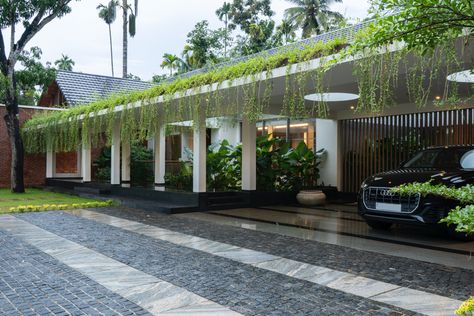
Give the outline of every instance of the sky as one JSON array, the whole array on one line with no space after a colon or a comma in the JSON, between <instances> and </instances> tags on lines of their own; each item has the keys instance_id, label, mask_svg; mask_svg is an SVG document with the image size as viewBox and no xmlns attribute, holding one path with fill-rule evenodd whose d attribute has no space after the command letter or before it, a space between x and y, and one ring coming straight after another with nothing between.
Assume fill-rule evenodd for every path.
<instances>
[{"instance_id":1,"label":"sky","mask_svg":"<svg viewBox=\"0 0 474 316\"><path fill-rule=\"evenodd\" d=\"M168 53L180 55L186 41L186 36L194 27L197 22L208 19L211 29L223 27L223 23L219 21L215 14L215 10L221 6L224 0L140 0L137 19L137 33L135 37L130 39L128 49L129 53L128 66L129 72L145 80L150 80L154 74L160 74L166 72L160 68L163 54ZM109 0L83 0L71 4L72 12L60 19L55 20L49 24L35 36L28 46L38 46L43 50L43 62L57 60L62 54L66 54L75 61L74 71L104 75L111 75L110 56L108 34L108 28L104 21L98 18L98 12L96 8L99 3L107 3ZM368 0L343 0L343 3L336 3L330 7L339 12L350 18L364 18L367 14ZM112 26L113 45L115 76L122 76L122 54L121 15L117 15L117 19ZM284 10L293 5L284 0L272 0L272 8L275 13L274 19L278 22L282 20Z\"/></svg>"}]
</instances>

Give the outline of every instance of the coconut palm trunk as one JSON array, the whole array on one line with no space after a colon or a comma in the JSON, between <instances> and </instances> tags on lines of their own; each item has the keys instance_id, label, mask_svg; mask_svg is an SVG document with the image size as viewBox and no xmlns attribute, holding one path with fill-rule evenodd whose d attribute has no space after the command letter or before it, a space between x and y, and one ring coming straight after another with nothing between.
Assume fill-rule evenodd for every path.
<instances>
[{"instance_id":1,"label":"coconut palm trunk","mask_svg":"<svg viewBox=\"0 0 474 316\"><path fill-rule=\"evenodd\" d=\"M114 70L113 53L113 44L112 39L111 24L108 24L109 32L109 37L110 49L111 63L112 77L114 77Z\"/></svg>"},{"instance_id":2,"label":"coconut palm trunk","mask_svg":"<svg viewBox=\"0 0 474 316\"><path fill-rule=\"evenodd\" d=\"M122 58L123 62L123 75L122 73L123 78L126 78L128 74L128 69L127 65L128 59L128 7L129 9L127 0L123 0L122 4L123 14L123 54Z\"/></svg>"}]
</instances>

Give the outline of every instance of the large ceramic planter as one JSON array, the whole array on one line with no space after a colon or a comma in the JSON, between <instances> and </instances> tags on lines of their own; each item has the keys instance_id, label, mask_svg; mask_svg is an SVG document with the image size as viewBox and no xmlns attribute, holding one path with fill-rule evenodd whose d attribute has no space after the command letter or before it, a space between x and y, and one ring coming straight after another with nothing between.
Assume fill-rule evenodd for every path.
<instances>
[{"instance_id":1,"label":"large ceramic planter","mask_svg":"<svg viewBox=\"0 0 474 316\"><path fill-rule=\"evenodd\" d=\"M322 191L318 190L303 190L298 193L296 197L298 202L303 205L309 206L313 206L324 205L326 201L326 196Z\"/></svg>"}]
</instances>

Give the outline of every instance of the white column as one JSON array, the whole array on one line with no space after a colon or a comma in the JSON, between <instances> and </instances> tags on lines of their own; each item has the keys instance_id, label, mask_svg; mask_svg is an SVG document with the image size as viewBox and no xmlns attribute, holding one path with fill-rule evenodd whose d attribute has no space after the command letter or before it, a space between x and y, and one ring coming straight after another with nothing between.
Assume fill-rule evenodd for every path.
<instances>
[{"instance_id":1,"label":"white column","mask_svg":"<svg viewBox=\"0 0 474 316\"><path fill-rule=\"evenodd\" d=\"M156 132L154 140L154 164L155 182L155 186L162 186L166 183L164 178L165 176L166 160L165 162L166 156L166 125L164 125Z\"/></svg>"},{"instance_id":2,"label":"white column","mask_svg":"<svg viewBox=\"0 0 474 316\"><path fill-rule=\"evenodd\" d=\"M82 182L91 182L91 148L90 139L89 139L84 142L83 143L81 147L81 166L80 168L82 176Z\"/></svg>"},{"instance_id":3,"label":"white column","mask_svg":"<svg viewBox=\"0 0 474 316\"><path fill-rule=\"evenodd\" d=\"M50 149L49 148L46 154L46 178L53 178L55 173L55 152Z\"/></svg>"},{"instance_id":4,"label":"white column","mask_svg":"<svg viewBox=\"0 0 474 316\"><path fill-rule=\"evenodd\" d=\"M246 118L244 116L242 123L242 191L256 191L256 136L257 130L255 122L251 122Z\"/></svg>"},{"instance_id":5,"label":"white column","mask_svg":"<svg viewBox=\"0 0 474 316\"><path fill-rule=\"evenodd\" d=\"M111 185L120 185L120 142L121 144L120 135L120 125L117 120L114 124L112 131L111 157L111 170L110 174L111 178Z\"/></svg>"},{"instance_id":6,"label":"white column","mask_svg":"<svg viewBox=\"0 0 474 316\"><path fill-rule=\"evenodd\" d=\"M131 173L131 147L130 142L129 140L122 142L121 159L121 184L125 187L130 187Z\"/></svg>"},{"instance_id":7,"label":"white column","mask_svg":"<svg viewBox=\"0 0 474 316\"><path fill-rule=\"evenodd\" d=\"M342 163L339 146L340 146L339 135L339 125L337 120L321 119L316 119L316 150L324 149L328 153L319 166L320 174L319 184L323 184L327 186L336 186L340 191L342 188Z\"/></svg>"},{"instance_id":8,"label":"white column","mask_svg":"<svg viewBox=\"0 0 474 316\"><path fill-rule=\"evenodd\" d=\"M204 108L201 108L199 116L200 114L199 122L195 122L193 138L193 192L206 192L206 161L207 157L206 134L206 120L205 115Z\"/></svg>"}]
</instances>

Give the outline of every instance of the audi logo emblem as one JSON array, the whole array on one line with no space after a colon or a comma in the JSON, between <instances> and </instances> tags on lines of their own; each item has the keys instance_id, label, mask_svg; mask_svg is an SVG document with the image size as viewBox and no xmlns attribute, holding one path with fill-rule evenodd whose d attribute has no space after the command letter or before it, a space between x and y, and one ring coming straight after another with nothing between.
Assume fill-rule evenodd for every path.
<instances>
[{"instance_id":1,"label":"audi logo emblem","mask_svg":"<svg viewBox=\"0 0 474 316\"><path fill-rule=\"evenodd\" d=\"M392 197L396 194L390 190L383 190L378 193L382 196L387 197Z\"/></svg>"}]
</instances>

